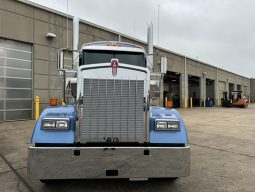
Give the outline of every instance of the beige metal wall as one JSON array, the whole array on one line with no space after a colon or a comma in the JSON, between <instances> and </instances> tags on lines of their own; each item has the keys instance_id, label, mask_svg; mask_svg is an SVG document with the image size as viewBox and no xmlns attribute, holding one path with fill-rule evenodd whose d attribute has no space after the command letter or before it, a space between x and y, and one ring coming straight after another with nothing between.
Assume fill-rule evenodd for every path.
<instances>
[{"instance_id":1,"label":"beige metal wall","mask_svg":"<svg viewBox=\"0 0 255 192\"><path fill-rule=\"evenodd\" d=\"M34 96L36 95L40 96L42 109L49 103L49 98L54 97L61 98L62 92L62 79L58 76L56 58L57 48L67 47L67 24L66 17L32 6L13 0L0 0L0 38L14 40L31 44L33 47L33 90ZM69 19L69 44L72 48L72 19ZM47 39L45 36L48 31L56 34L56 38L51 40Z\"/></svg>"},{"instance_id":2,"label":"beige metal wall","mask_svg":"<svg viewBox=\"0 0 255 192\"><path fill-rule=\"evenodd\" d=\"M14 40L29 43L33 46L33 84L34 96L39 95L41 99L42 107L44 107L48 104L49 98L56 97L60 100L62 96L62 79L58 76L57 67L57 49L62 48L67 46L67 24L65 15L59 13L45 8L37 7L28 2L24 3L12 0L0 0L0 38ZM183 107L183 99L188 97L188 89L187 80L188 75L199 76L202 84L200 92L200 97L202 98L206 95L205 80L207 78L215 80L215 98L220 97L219 90L218 81L234 83L235 87L239 84L239 85L247 87L247 96L250 97L250 79L214 67L195 59L184 57L186 56L158 47L154 47L154 70L159 72L160 66L160 59L162 56L166 56L168 60L167 70L173 72L180 73L181 77L181 103ZM88 22L81 20L79 27L79 33L80 37L79 42L79 47L84 43L93 41L104 40L119 40L137 44L146 48L146 42L141 41L136 39ZM72 19L69 19L69 43L71 49L72 47ZM44 35L48 32L56 33L56 38L52 40L47 39ZM163 102L163 87L162 85L161 100L161 105ZM202 76L204 72L206 72L206 76Z\"/></svg>"},{"instance_id":3,"label":"beige metal wall","mask_svg":"<svg viewBox=\"0 0 255 192\"><path fill-rule=\"evenodd\" d=\"M250 89L251 100L254 104L255 102L255 79L251 79L250 81L251 87L250 85L251 91Z\"/></svg>"}]
</instances>

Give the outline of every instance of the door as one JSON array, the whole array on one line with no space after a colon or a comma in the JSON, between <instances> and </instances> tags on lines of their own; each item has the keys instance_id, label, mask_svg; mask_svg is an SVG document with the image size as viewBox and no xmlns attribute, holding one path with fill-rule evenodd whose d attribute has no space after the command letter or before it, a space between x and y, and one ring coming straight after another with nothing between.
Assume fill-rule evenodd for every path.
<instances>
[{"instance_id":1,"label":"door","mask_svg":"<svg viewBox=\"0 0 255 192\"><path fill-rule=\"evenodd\" d=\"M32 115L32 46L29 44L22 43L10 40L0 39L0 121L7 121L16 120L31 119Z\"/></svg>"}]
</instances>

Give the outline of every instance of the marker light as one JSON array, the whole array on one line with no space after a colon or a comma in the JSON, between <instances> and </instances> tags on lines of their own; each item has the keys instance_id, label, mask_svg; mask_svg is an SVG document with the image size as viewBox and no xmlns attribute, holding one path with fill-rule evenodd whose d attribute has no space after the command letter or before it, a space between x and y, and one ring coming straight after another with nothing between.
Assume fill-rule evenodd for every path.
<instances>
[{"instance_id":1,"label":"marker light","mask_svg":"<svg viewBox=\"0 0 255 192\"><path fill-rule=\"evenodd\" d=\"M56 98L51 98L50 101L50 105L53 106L57 106L58 101L57 100Z\"/></svg>"}]
</instances>

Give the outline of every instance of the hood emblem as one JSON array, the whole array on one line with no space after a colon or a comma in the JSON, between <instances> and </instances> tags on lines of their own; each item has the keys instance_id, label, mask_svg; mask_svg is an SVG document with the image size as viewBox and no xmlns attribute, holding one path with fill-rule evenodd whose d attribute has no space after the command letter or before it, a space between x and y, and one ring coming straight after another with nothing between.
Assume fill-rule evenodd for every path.
<instances>
[{"instance_id":1,"label":"hood emblem","mask_svg":"<svg viewBox=\"0 0 255 192\"><path fill-rule=\"evenodd\" d=\"M117 74L117 71L119 62L118 59L113 58L114 59L111 59L112 74L114 76L118 75Z\"/></svg>"}]
</instances>

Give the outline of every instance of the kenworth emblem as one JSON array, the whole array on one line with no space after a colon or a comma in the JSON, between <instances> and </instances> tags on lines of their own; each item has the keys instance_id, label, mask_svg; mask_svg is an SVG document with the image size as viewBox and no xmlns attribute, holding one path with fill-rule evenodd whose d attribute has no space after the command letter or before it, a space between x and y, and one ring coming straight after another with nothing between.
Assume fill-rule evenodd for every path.
<instances>
[{"instance_id":1,"label":"kenworth emblem","mask_svg":"<svg viewBox=\"0 0 255 192\"><path fill-rule=\"evenodd\" d=\"M115 76L117 75L118 62L119 63L118 59L113 58L112 60L111 58L112 75Z\"/></svg>"}]
</instances>

